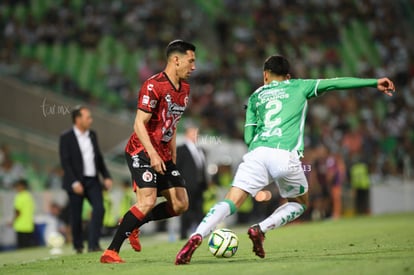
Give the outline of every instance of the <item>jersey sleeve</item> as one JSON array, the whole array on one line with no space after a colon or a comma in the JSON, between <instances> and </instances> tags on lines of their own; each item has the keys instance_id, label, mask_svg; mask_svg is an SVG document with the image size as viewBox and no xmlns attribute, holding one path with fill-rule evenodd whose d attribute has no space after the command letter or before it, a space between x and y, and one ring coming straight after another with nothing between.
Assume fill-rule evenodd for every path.
<instances>
[{"instance_id":1,"label":"jersey sleeve","mask_svg":"<svg viewBox=\"0 0 414 275\"><path fill-rule=\"evenodd\" d=\"M318 79L302 79L298 80L298 88L300 88L300 90L304 92L305 97L308 99L318 96L317 88L319 81Z\"/></svg>"},{"instance_id":2,"label":"jersey sleeve","mask_svg":"<svg viewBox=\"0 0 414 275\"><path fill-rule=\"evenodd\" d=\"M249 98L249 100L246 112L246 116L244 134L244 140L247 145L249 145L253 139L254 137L257 124L256 110L256 106L255 101L253 96Z\"/></svg>"},{"instance_id":3,"label":"jersey sleeve","mask_svg":"<svg viewBox=\"0 0 414 275\"><path fill-rule=\"evenodd\" d=\"M360 88L367 87L377 87L377 79L354 78L352 77L342 77L340 78L323 79L309 80L302 80L305 85L306 96L308 99L314 97L318 96L328 91L339 90Z\"/></svg>"},{"instance_id":4,"label":"jersey sleeve","mask_svg":"<svg viewBox=\"0 0 414 275\"><path fill-rule=\"evenodd\" d=\"M352 77L344 77L340 78L322 79L317 80L317 83L315 89L315 97L325 92L329 91L338 90L351 89L367 87L373 87L373 88L377 87L377 79L354 78Z\"/></svg>"},{"instance_id":5,"label":"jersey sleeve","mask_svg":"<svg viewBox=\"0 0 414 275\"><path fill-rule=\"evenodd\" d=\"M142 86L139 92L138 97L137 109L139 109L143 111L148 113L152 113L154 108L158 105L159 97L156 91L156 88L153 82L152 84L151 81L146 81Z\"/></svg>"}]
</instances>

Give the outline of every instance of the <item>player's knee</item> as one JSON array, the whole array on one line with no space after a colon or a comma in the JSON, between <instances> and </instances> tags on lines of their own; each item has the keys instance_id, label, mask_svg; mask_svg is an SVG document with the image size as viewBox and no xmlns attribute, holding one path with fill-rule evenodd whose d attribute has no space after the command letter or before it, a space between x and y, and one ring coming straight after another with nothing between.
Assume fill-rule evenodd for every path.
<instances>
[{"instance_id":1,"label":"player's knee","mask_svg":"<svg viewBox=\"0 0 414 275\"><path fill-rule=\"evenodd\" d=\"M136 207L140 210L145 213L149 212L152 208L153 209L156 203L156 197L155 199L151 197L147 197L141 200L136 203Z\"/></svg>"},{"instance_id":2,"label":"player's knee","mask_svg":"<svg viewBox=\"0 0 414 275\"><path fill-rule=\"evenodd\" d=\"M308 206L308 194L306 193L298 197L292 198L288 198L288 201L291 202L296 202L300 204L305 207L305 210Z\"/></svg>"},{"instance_id":3,"label":"player's knee","mask_svg":"<svg viewBox=\"0 0 414 275\"><path fill-rule=\"evenodd\" d=\"M189 205L188 201L176 201L175 203L174 201L173 207L172 205L174 212L178 215L179 215L187 211L189 206Z\"/></svg>"}]
</instances>

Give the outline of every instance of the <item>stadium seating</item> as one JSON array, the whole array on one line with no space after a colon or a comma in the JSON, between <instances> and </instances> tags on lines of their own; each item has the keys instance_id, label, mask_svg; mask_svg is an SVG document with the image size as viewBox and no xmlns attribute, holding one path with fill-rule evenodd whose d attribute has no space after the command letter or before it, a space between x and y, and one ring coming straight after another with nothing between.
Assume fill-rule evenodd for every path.
<instances>
[{"instance_id":1,"label":"stadium seating","mask_svg":"<svg viewBox=\"0 0 414 275\"><path fill-rule=\"evenodd\" d=\"M167 9L162 9L163 1L139 1L139 10L133 1L121 1L115 5L112 1L58 0L32 0L25 4L0 4L2 26L13 26L13 18L18 22L20 27L25 26L31 15L37 27L48 23L48 16L51 11L69 13L74 19L69 24L71 35L63 39L55 38L52 42L39 39L26 43L10 34L11 45L16 49L12 59L23 65L26 60L37 60L51 75L44 85L48 85L51 90L115 111L124 111L127 105L134 113L136 92L140 85L139 70L144 58L150 60L151 70L160 69L158 62L163 58L162 50L166 42L175 37L188 38L197 45L197 70L191 80L193 95L191 115L203 122L204 131L238 139L242 138L244 113L240 111L247 97L262 81L250 72L258 69L264 57L278 52L289 57L295 70L301 66L298 77L305 78L348 76L371 77L378 72L403 81L397 85L401 91L409 89L408 84L412 79L412 73L396 72L392 62L398 53L388 41L399 32L392 31L390 23L380 19L384 9L394 18L401 17L401 27L408 26L414 27L414 10L412 1L399 0L394 4L384 2L338 1L312 1L305 4L291 3L287 1L254 1L250 3L239 1L194 1L185 5L178 3ZM375 94L368 100L381 107L381 111L375 111L375 117L368 120L376 132L387 133L386 127L378 122L387 118L387 105L377 104L380 94ZM126 82L125 87L118 90L108 86L106 72L111 65L117 66ZM98 24L99 34L97 42L86 46L80 37L85 30L86 22ZM234 92L234 102L229 106L223 106L215 101L224 82L230 82L228 89ZM343 109L339 111L355 126L363 121L362 114ZM404 37L400 37L398 47L412 55L412 48ZM358 94L355 110L364 110L365 95ZM332 117L332 129L336 129L342 118L335 113ZM352 96L331 96L342 101L352 100ZM325 57L329 50L338 56L330 60ZM206 86L213 88L208 96L203 94ZM315 63L311 58L314 53L320 56ZM310 118L310 128L318 126ZM11 71L14 76L27 79L22 76ZM382 150L385 155L391 154L388 150ZM161 20L152 20L155 14ZM388 60L381 60L385 54ZM408 110L402 106L402 113ZM88 12L93 12L94 16L90 16Z\"/></svg>"}]
</instances>

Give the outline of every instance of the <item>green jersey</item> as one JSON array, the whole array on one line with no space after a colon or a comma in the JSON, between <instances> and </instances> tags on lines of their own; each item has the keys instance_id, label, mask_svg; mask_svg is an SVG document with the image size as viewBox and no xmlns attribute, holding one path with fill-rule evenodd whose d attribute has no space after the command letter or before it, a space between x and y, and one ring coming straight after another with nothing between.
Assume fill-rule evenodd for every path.
<instances>
[{"instance_id":1,"label":"green jersey","mask_svg":"<svg viewBox=\"0 0 414 275\"><path fill-rule=\"evenodd\" d=\"M308 99L318 96L327 91L335 90L377 86L377 79L345 78L334 78L332 79L293 79L280 82L274 81L259 88L250 96L246 113L246 118L244 138L246 143L249 147L249 151L261 146L265 147L276 148L292 151L303 151L304 147L303 139Z\"/></svg>"}]
</instances>

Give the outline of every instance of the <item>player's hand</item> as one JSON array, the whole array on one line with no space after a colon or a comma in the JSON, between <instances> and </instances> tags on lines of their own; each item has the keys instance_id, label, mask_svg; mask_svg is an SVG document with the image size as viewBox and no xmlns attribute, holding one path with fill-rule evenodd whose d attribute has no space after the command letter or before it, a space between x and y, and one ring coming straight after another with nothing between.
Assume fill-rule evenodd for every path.
<instances>
[{"instance_id":1,"label":"player's hand","mask_svg":"<svg viewBox=\"0 0 414 275\"><path fill-rule=\"evenodd\" d=\"M111 178L108 178L104 179L104 186L106 190L110 190L112 188L113 182Z\"/></svg>"},{"instance_id":2,"label":"player's hand","mask_svg":"<svg viewBox=\"0 0 414 275\"><path fill-rule=\"evenodd\" d=\"M166 172L166 168L165 164L161 158L158 154L159 153L155 153L150 155L149 154L151 165L151 167L158 173L164 175L165 170Z\"/></svg>"},{"instance_id":3,"label":"player's hand","mask_svg":"<svg viewBox=\"0 0 414 275\"><path fill-rule=\"evenodd\" d=\"M79 182L77 182L73 184L72 187L73 190L75 194L79 195L83 195L84 193L84 189L81 183Z\"/></svg>"},{"instance_id":4,"label":"player's hand","mask_svg":"<svg viewBox=\"0 0 414 275\"><path fill-rule=\"evenodd\" d=\"M385 94L389 96L392 96L395 91L395 87L393 82L390 79L386 78L380 78L382 79L378 79L377 85L377 89L384 93Z\"/></svg>"}]
</instances>

